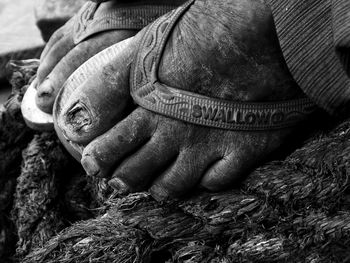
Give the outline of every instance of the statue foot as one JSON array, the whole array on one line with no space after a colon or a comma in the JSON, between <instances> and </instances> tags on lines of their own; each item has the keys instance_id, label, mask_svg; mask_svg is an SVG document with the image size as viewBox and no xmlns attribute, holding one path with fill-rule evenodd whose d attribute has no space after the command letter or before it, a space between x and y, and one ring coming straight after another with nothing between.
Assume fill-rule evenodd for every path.
<instances>
[{"instance_id":1,"label":"statue foot","mask_svg":"<svg viewBox=\"0 0 350 263\"><path fill-rule=\"evenodd\" d=\"M313 110L313 103L306 99L290 74L279 46L271 14L267 6L260 1L248 0L199 0L190 2L175 11L160 18L132 38L114 45L98 54L77 70L68 80L56 100L54 114L56 129L61 134L64 141L80 146L82 157L81 162L88 175L110 177L109 184L121 193L127 193L149 189L154 197L161 200L186 194L197 187L218 191L231 187L281 147ZM99 62L101 67L91 74L92 65ZM134 107L131 98L139 105Z\"/></svg>"}]
</instances>

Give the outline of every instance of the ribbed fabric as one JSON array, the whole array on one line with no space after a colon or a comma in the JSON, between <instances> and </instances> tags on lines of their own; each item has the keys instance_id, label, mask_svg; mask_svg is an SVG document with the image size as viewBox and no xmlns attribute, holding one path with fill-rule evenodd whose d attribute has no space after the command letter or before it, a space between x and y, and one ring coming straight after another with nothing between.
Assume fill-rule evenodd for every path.
<instances>
[{"instance_id":1,"label":"ribbed fabric","mask_svg":"<svg viewBox=\"0 0 350 263\"><path fill-rule=\"evenodd\" d=\"M316 103L331 114L343 114L350 104L350 63L350 0L268 0L272 11L281 47L287 64L292 74L296 81L306 94Z\"/></svg>"},{"instance_id":2,"label":"ribbed fabric","mask_svg":"<svg viewBox=\"0 0 350 263\"><path fill-rule=\"evenodd\" d=\"M350 0L333 0L332 5L333 19L334 41L337 52L349 77L350 75Z\"/></svg>"},{"instance_id":3,"label":"ribbed fabric","mask_svg":"<svg viewBox=\"0 0 350 263\"><path fill-rule=\"evenodd\" d=\"M90 0L97 3L112 1L119 4L132 4L137 3L137 4L141 3L153 5L152 4L158 5L160 4L169 5L176 5L176 6L180 5L184 3L184 0Z\"/></svg>"}]
</instances>

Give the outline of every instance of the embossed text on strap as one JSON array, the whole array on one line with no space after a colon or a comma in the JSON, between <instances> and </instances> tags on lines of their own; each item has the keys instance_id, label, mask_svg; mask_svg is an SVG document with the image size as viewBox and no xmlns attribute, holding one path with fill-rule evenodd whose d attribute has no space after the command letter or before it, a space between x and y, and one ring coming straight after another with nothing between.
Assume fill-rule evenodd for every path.
<instances>
[{"instance_id":1,"label":"embossed text on strap","mask_svg":"<svg viewBox=\"0 0 350 263\"><path fill-rule=\"evenodd\" d=\"M134 63L132 67L131 80L131 94L135 102L142 107L160 114L187 122L210 127L233 130L250 131L278 129L293 126L308 118L310 114L316 110L315 104L307 98L286 101L276 102L257 103L253 102L235 102L212 98L167 86L159 82L157 74L160 62L167 41L174 27L183 14L190 8L194 1L188 1L186 4L160 18L148 27L139 46Z\"/></svg>"}]
</instances>

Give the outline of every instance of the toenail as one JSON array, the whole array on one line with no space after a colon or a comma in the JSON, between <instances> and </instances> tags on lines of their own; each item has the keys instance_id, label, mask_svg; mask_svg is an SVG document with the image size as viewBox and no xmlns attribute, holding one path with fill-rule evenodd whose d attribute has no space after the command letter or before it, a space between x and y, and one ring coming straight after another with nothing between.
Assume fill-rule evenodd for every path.
<instances>
[{"instance_id":1,"label":"toenail","mask_svg":"<svg viewBox=\"0 0 350 263\"><path fill-rule=\"evenodd\" d=\"M128 185L123 182L123 181L118 178L112 178L108 183L109 187L110 186L120 194L126 194L130 192L130 189Z\"/></svg>"},{"instance_id":2,"label":"toenail","mask_svg":"<svg viewBox=\"0 0 350 263\"><path fill-rule=\"evenodd\" d=\"M48 97L52 96L52 95L54 91L54 90L50 82L49 81L45 81L45 82L41 84L38 88L38 97Z\"/></svg>"},{"instance_id":3,"label":"toenail","mask_svg":"<svg viewBox=\"0 0 350 263\"><path fill-rule=\"evenodd\" d=\"M164 188L157 185L155 185L151 187L149 191L154 199L159 202L167 200L169 198L169 194Z\"/></svg>"},{"instance_id":4,"label":"toenail","mask_svg":"<svg viewBox=\"0 0 350 263\"><path fill-rule=\"evenodd\" d=\"M100 169L95 159L90 156L84 156L81 161L81 163L85 171L86 171L87 175L92 176L96 176L100 171Z\"/></svg>"},{"instance_id":5,"label":"toenail","mask_svg":"<svg viewBox=\"0 0 350 263\"><path fill-rule=\"evenodd\" d=\"M72 130L77 131L79 131L88 126L92 123L92 117L89 110L85 106L84 104L78 102L69 109L65 115L66 115L66 124L70 126L71 126Z\"/></svg>"}]
</instances>

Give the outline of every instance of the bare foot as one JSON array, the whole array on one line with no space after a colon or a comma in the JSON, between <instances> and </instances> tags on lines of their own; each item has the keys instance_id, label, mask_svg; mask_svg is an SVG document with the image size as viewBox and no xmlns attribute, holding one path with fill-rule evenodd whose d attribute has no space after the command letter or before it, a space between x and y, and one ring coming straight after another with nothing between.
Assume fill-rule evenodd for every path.
<instances>
[{"instance_id":1,"label":"bare foot","mask_svg":"<svg viewBox=\"0 0 350 263\"><path fill-rule=\"evenodd\" d=\"M163 4L157 0L147 0L145 1L133 1L131 4L125 1L113 1L100 4L96 4L89 2L83 6L79 13L65 24L64 26L55 32L47 44L41 56L41 63L37 74L38 82L36 101L38 107L43 111L52 114L53 104L59 90L70 75L81 65L94 55L108 47L123 40L133 36L142 28L159 16L169 11L184 2L180 0L170 0ZM79 22L82 27L91 31L88 37L80 38L79 33L84 32L76 26ZM148 10L141 15L136 12L125 12L125 10L137 10ZM116 21L124 19L125 25L111 22L113 17ZM146 5L153 5L159 7L152 10Z\"/></svg>"},{"instance_id":2,"label":"bare foot","mask_svg":"<svg viewBox=\"0 0 350 263\"><path fill-rule=\"evenodd\" d=\"M103 63L97 73L88 76L72 91L68 80L61 93L66 95L57 99L55 113L57 129L64 134L66 139L83 146L82 164L88 174L97 176L110 177L110 185L122 193L149 189L155 198L160 199L180 196L199 186L215 191L231 187L283 145L289 136L295 132L295 127L258 131L242 131L200 126L162 115L138 106L130 113L131 101L130 92L131 66L140 71L139 65L135 65L135 55L139 53L138 49L143 37L148 37L146 28L132 38L110 47L110 51L117 50L108 62ZM176 24L167 40L157 74L161 83L182 90L229 101L254 102L281 101L305 97L292 78L285 63L279 45L270 11L262 0L197 0ZM104 51L90 61L97 60ZM153 70L154 63L146 66ZM73 73L71 78L80 77ZM200 112L200 114L212 114L209 112Z\"/></svg>"}]
</instances>

